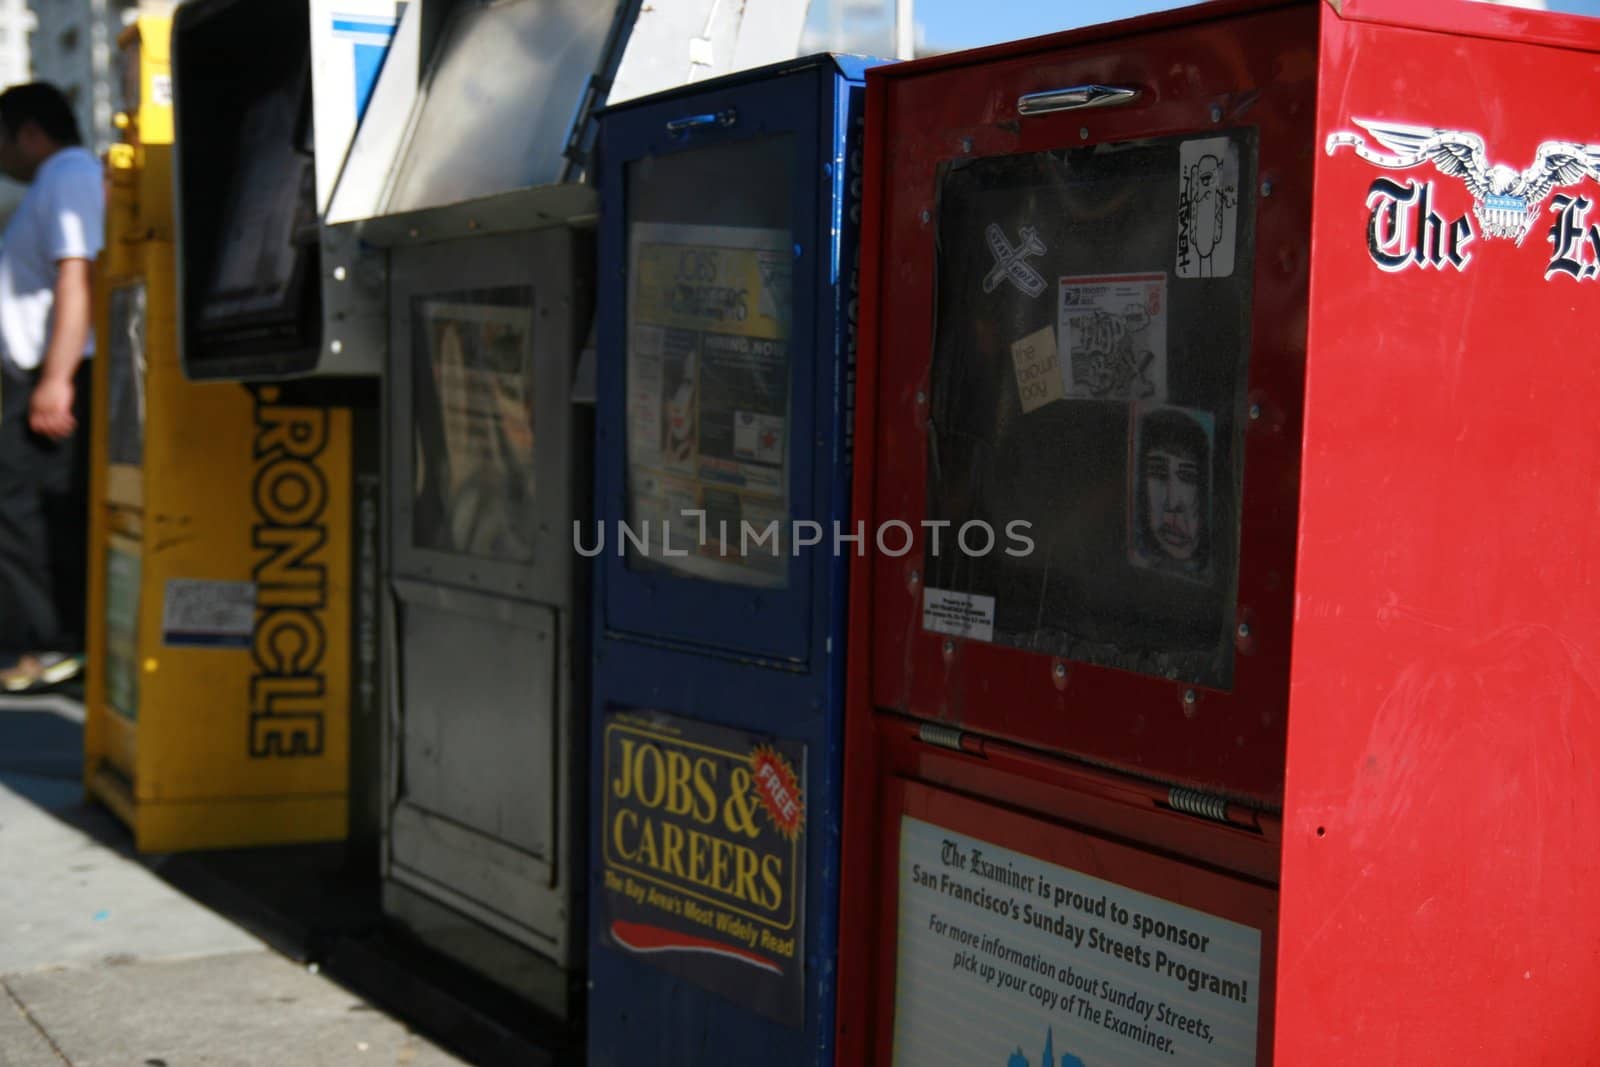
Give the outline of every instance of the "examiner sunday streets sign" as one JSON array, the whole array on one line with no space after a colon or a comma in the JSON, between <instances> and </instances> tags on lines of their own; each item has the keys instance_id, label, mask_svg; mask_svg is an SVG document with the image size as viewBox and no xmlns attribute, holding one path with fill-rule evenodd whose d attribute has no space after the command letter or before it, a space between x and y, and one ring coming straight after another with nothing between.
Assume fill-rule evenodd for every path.
<instances>
[{"instance_id":1,"label":"examiner sunday streets sign","mask_svg":"<svg viewBox=\"0 0 1600 1067\"><path fill-rule=\"evenodd\" d=\"M1059 1060L1048 1067L1170 1064L1253 1065L1256 1061L1260 958L1260 931L904 816L902 823L894 1064L909 1067L1036 1067L1034 1056L1048 1040Z\"/></svg>"}]
</instances>

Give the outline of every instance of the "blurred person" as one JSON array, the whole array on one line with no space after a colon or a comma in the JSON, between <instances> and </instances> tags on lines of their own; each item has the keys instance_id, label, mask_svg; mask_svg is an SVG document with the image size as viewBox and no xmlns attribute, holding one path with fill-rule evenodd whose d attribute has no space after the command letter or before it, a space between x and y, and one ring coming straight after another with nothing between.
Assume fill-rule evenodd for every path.
<instances>
[{"instance_id":1,"label":"blurred person","mask_svg":"<svg viewBox=\"0 0 1600 1067\"><path fill-rule=\"evenodd\" d=\"M70 103L56 86L38 82L13 86L0 93L0 172L30 187L6 227L0 245L0 667L0 690L11 693L32 691L65 682L81 673L85 615L89 374L87 360L92 354L91 267L103 244L104 182L101 163L84 146Z\"/></svg>"}]
</instances>

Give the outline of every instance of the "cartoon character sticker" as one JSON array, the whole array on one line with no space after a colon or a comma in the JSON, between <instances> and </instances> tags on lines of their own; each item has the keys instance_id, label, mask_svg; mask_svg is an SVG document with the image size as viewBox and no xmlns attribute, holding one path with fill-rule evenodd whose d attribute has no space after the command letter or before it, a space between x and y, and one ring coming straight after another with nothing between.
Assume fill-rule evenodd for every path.
<instances>
[{"instance_id":1,"label":"cartoon character sticker","mask_svg":"<svg viewBox=\"0 0 1600 1067\"><path fill-rule=\"evenodd\" d=\"M1180 278L1224 278L1233 275L1237 242L1239 191L1239 165L1237 148L1229 138L1219 137L1184 142L1180 147L1179 219L1175 273Z\"/></svg>"}]
</instances>

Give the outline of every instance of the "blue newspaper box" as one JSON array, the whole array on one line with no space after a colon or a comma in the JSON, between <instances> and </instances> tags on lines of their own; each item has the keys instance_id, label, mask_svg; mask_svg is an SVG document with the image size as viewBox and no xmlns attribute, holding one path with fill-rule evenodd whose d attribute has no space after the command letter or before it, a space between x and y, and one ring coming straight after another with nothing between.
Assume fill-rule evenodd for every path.
<instances>
[{"instance_id":1,"label":"blue newspaper box","mask_svg":"<svg viewBox=\"0 0 1600 1067\"><path fill-rule=\"evenodd\" d=\"M589 1032L589 1064L816 1064L832 1060L847 567L860 544L847 520L863 59L824 55L742 73L613 107L601 117L596 524L578 530L578 551L596 557Z\"/></svg>"}]
</instances>

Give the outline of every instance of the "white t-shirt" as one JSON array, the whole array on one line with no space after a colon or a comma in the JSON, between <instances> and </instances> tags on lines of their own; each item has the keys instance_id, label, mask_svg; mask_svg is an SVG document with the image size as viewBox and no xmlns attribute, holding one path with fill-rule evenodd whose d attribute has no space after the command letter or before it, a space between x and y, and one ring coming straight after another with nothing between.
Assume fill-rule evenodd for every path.
<instances>
[{"instance_id":1,"label":"white t-shirt","mask_svg":"<svg viewBox=\"0 0 1600 1067\"><path fill-rule=\"evenodd\" d=\"M104 231L104 182L102 165L89 150L77 146L60 149L42 163L21 202L5 228L0 249L0 357L12 368L30 372L40 365L48 345L58 261L70 258L94 259L102 248ZM92 332L84 356L93 355Z\"/></svg>"}]
</instances>

